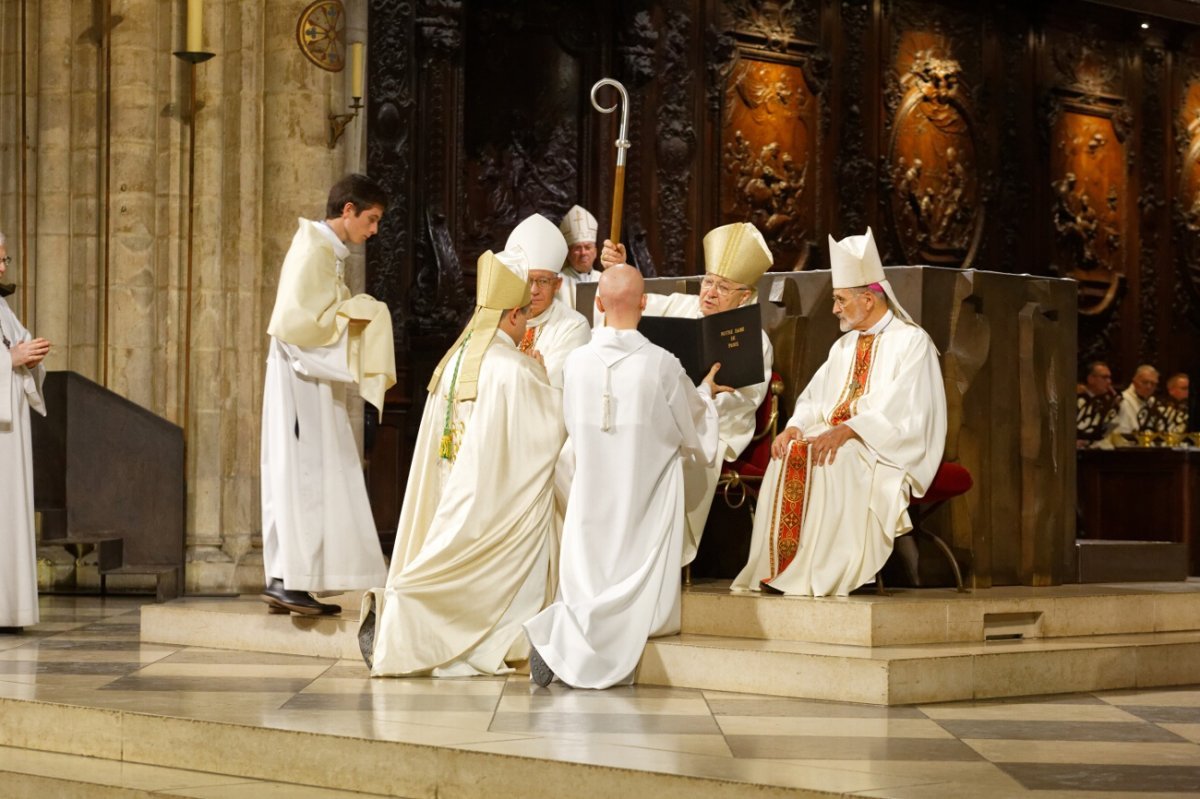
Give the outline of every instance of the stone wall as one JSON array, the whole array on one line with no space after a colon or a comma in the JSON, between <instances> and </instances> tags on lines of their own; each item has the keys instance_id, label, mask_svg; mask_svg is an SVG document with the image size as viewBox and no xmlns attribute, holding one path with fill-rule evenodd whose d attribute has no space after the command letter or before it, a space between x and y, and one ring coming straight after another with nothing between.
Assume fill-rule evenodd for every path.
<instances>
[{"instance_id":1,"label":"stone wall","mask_svg":"<svg viewBox=\"0 0 1200 799\"><path fill-rule=\"evenodd\" d=\"M282 0L261 3L209 0L204 5L204 45L215 57L194 67L172 56L185 42L186 2L151 0L0 0L0 229L7 233L19 290L10 301L35 332L53 340L47 368L75 370L184 428L187 445L187 590L194 593L257 590L262 580L259 499L259 427L266 335L279 267L300 216L319 217L329 185L347 171L361 170L364 137L362 121L353 122L335 148L328 147L328 115L347 106L346 74L323 71L307 60L296 43L297 19L308 3ZM351 37L365 38L362 2L347 2ZM360 254L349 267L351 288L361 290L363 267ZM195 91L194 179L191 167L192 80Z\"/></svg>"}]
</instances>

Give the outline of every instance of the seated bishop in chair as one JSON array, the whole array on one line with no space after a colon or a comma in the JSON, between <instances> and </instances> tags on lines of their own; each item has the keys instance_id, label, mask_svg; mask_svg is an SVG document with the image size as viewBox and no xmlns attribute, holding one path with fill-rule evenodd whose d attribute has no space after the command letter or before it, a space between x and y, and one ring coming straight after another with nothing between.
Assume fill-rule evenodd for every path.
<instances>
[{"instance_id":1,"label":"seated bishop in chair","mask_svg":"<svg viewBox=\"0 0 1200 799\"><path fill-rule=\"evenodd\" d=\"M747 565L734 581L732 589L815 596L844 595L873 579L890 556L896 537L912 530L907 511L910 498L923 496L940 466L946 431L946 403L936 346L900 305L886 278L869 228L866 234L830 242L834 311L844 332L797 401L793 415L772 446L772 460L763 479Z\"/></svg>"}]
</instances>

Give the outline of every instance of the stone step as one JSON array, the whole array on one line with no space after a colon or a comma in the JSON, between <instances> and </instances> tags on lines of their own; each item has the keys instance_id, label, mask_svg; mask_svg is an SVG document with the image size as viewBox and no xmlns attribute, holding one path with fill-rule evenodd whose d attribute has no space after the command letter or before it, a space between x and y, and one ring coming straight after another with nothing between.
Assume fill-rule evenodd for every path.
<instances>
[{"instance_id":1,"label":"stone step","mask_svg":"<svg viewBox=\"0 0 1200 799\"><path fill-rule=\"evenodd\" d=\"M1200 632L1176 632L914 646L862 647L684 634L649 641L635 680L644 684L883 705L895 705L1095 691L1100 690L1194 684L1200 674Z\"/></svg>"},{"instance_id":2,"label":"stone step","mask_svg":"<svg viewBox=\"0 0 1200 799\"><path fill-rule=\"evenodd\" d=\"M682 633L761 640L778 640L871 647L950 643L972 643L1011 638L1045 638L1200 630L1200 579L1183 582L1056 586L1051 588L1018 586L990 588L960 594L952 588L893 589L887 597L869 593L847 597L791 597L729 592L728 581L697 582L683 593Z\"/></svg>"},{"instance_id":3,"label":"stone step","mask_svg":"<svg viewBox=\"0 0 1200 799\"><path fill-rule=\"evenodd\" d=\"M30 699L0 698L0 746L90 758L95 774L112 773L111 762L231 776L229 784L253 780L268 781L269 786L239 785L238 796L310 796L315 788L331 790L330 799L344 794L477 799L512 796L546 799L570 796L608 798L647 796L729 799L751 795L765 799L843 796L841 792L755 783L750 768L745 779L704 777L706 757L694 754L656 772L629 762L629 750L619 746L600 756L583 752L573 761L570 742L543 758L497 752L495 742L472 740L438 745L416 741L384 739L149 714L125 710L68 705ZM87 784L103 784L106 780L65 773L48 782L45 774L3 784L0 795L147 797L150 790L116 788L90 793ZM193 787L187 796L209 795L200 787ZM23 793L24 782L41 791ZM123 770L135 779L139 769L129 768ZM12 770L0 760L0 775ZM79 785L85 789L78 792L65 790Z\"/></svg>"}]
</instances>

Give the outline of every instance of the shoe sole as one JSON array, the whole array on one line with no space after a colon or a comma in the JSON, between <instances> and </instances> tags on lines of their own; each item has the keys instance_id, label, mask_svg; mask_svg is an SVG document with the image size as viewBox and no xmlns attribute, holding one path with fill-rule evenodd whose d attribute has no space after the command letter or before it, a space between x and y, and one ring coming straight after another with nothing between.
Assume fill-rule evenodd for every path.
<instances>
[{"instance_id":1,"label":"shoe sole","mask_svg":"<svg viewBox=\"0 0 1200 799\"><path fill-rule=\"evenodd\" d=\"M289 612L307 616L315 616L324 615L323 611L318 607L309 607L290 604L270 595L264 594L260 594L260 598L268 604L269 613L280 614Z\"/></svg>"},{"instance_id":2,"label":"shoe sole","mask_svg":"<svg viewBox=\"0 0 1200 799\"><path fill-rule=\"evenodd\" d=\"M530 674L532 682L540 687L547 687L553 680L555 675L553 671L535 649L531 649L531 653L529 661Z\"/></svg>"}]
</instances>

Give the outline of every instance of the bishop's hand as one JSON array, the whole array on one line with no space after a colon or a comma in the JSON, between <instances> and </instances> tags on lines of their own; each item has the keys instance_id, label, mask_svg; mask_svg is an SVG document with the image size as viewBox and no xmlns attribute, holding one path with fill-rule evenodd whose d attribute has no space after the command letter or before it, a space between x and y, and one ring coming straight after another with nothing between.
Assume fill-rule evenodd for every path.
<instances>
[{"instance_id":1,"label":"bishop's hand","mask_svg":"<svg viewBox=\"0 0 1200 799\"><path fill-rule=\"evenodd\" d=\"M797 427L789 426L784 429L775 439L772 443L771 450L772 457L779 460L785 456L789 445L791 441L799 440L802 441L803 437L801 432Z\"/></svg>"},{"instance_id":2,"label":"bishop's hand","mask_svg":"<svg viewBox=\"0 0 1200 799\"><path fill-rule=\"evenodd\" d=\"M811 440L809 452L811 463L817 466L832 464L837 450L851 439L860 439L856 432L848 424L839 424L828 430Z\"/></svg>"},{"instance_id":3,"label":"bishop's hand","mask_svg":"<svg viewBox=\"0 0 1200 799\"><path fill-rule=\"evenodd\" d=\"M627 263L626 259L627 255L625 245L618 243L614 244L611 240L605 239L600 259L602 265L605 269L620 264Z\"/></svg>"}]
</instances>

